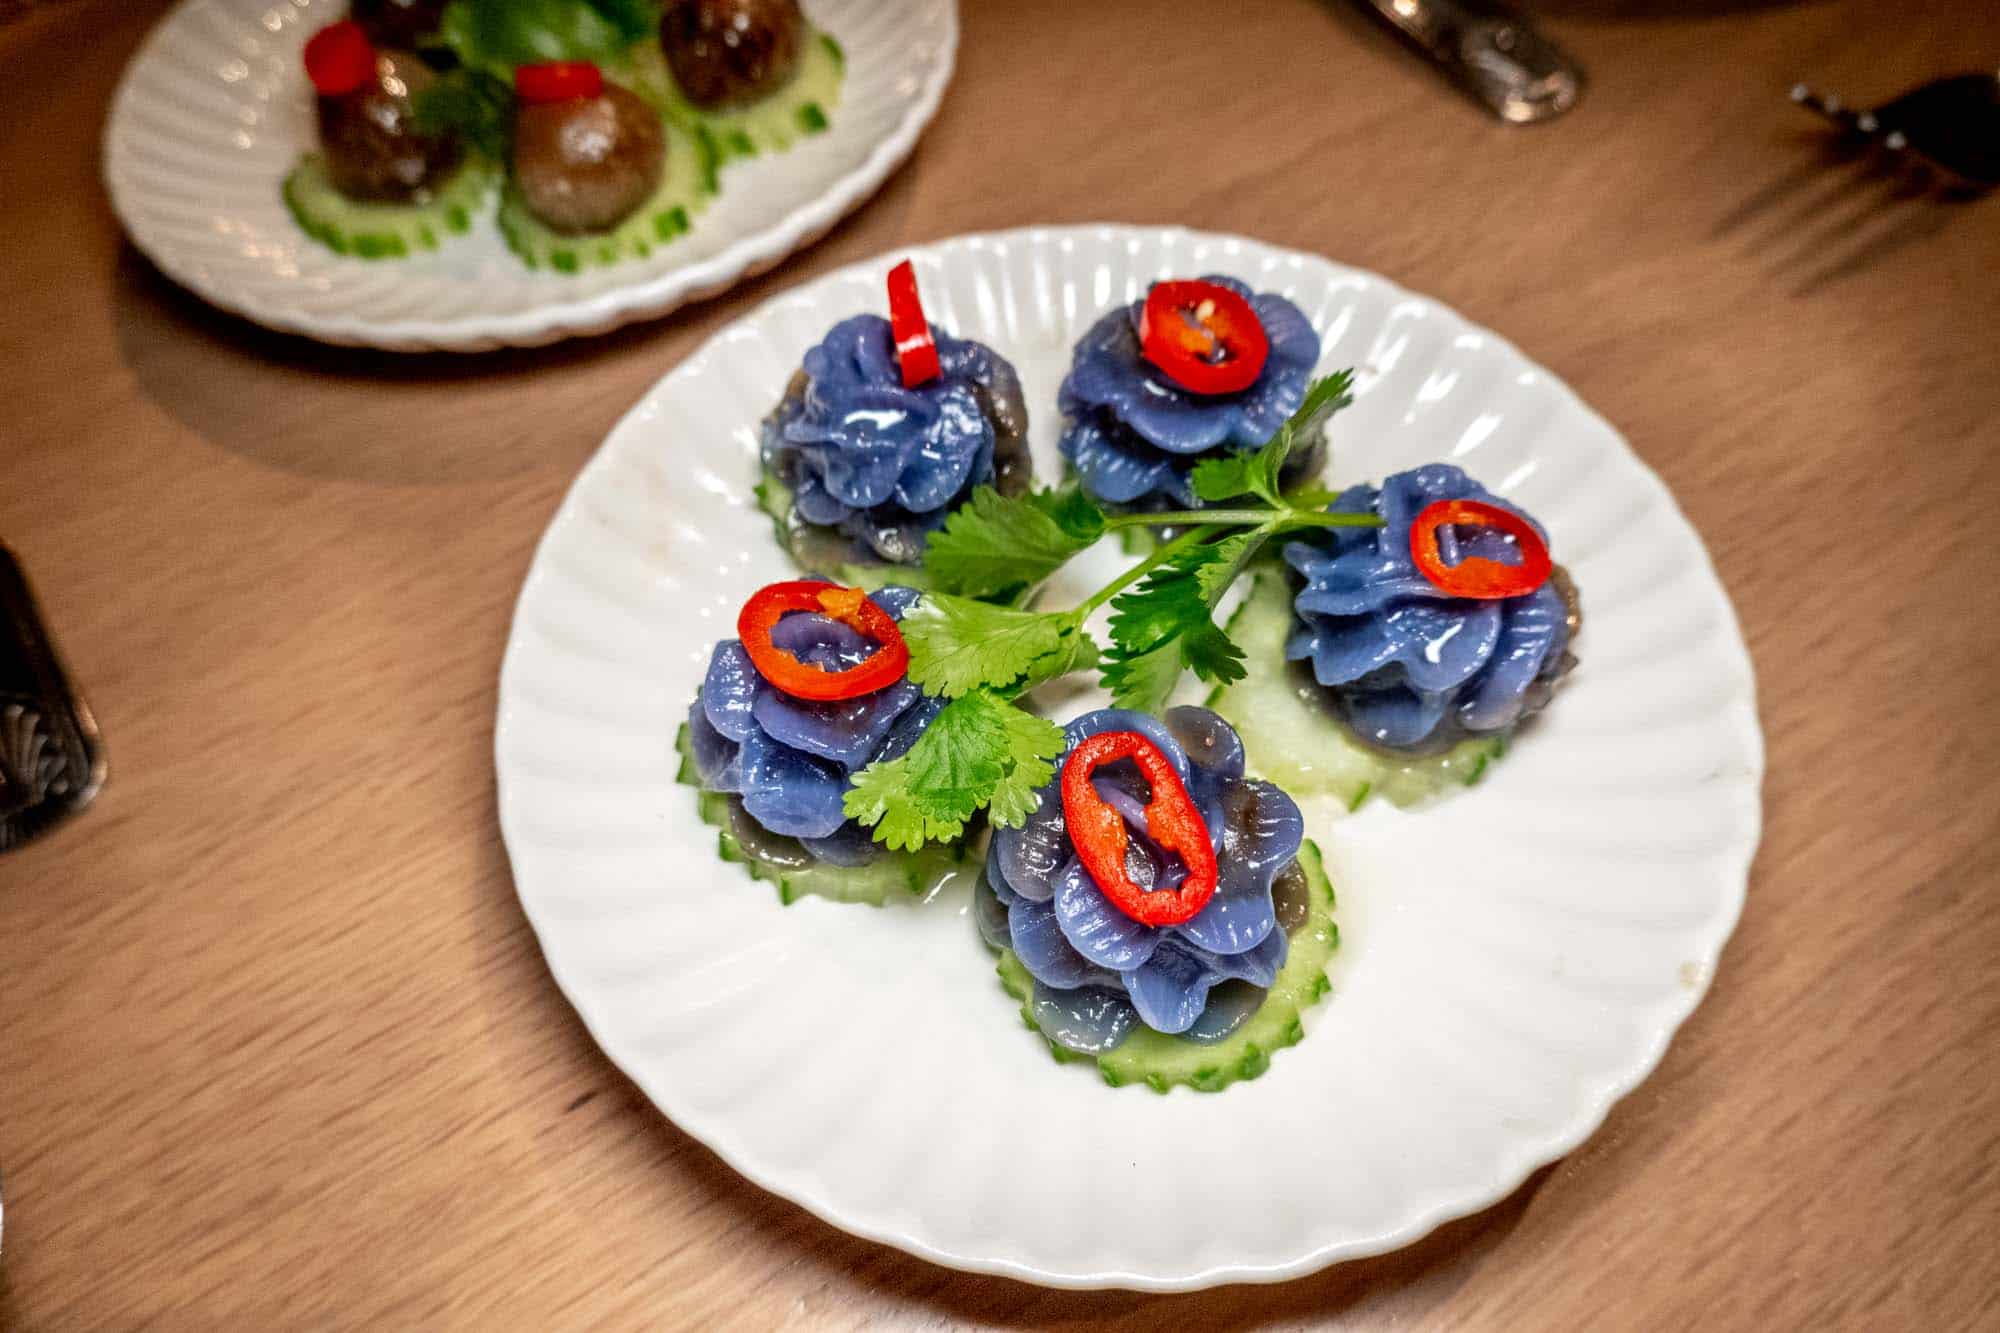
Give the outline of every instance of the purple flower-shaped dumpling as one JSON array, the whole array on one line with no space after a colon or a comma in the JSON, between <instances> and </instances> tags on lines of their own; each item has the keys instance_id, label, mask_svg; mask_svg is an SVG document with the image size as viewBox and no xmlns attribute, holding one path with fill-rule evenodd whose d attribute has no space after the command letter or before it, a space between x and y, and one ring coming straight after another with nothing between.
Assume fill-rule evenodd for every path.
<instances>
[{"instance_id":1,"label":"purple flower-shaped dumpling","mask_svg":"<svg viewBox=\"0 0 2000 1333\"><path fill-rule=\"evenodd\" d=\"M1360 738L1383 749L1427 753L1467 738L1507 732L1545 705L1555 684L1575 662L1568 653L1572 609L1563 590L1567 580L1551 579L1532 593L1496 600L1457 599L1434 585L1416 567L1410 549L1411 526L1422 509L1439 500L1472 498L1519 514L1547 539L1532 517L1488 492L1454 465L1434 464L1389 476L1380 489L1361 484L1345 491L1328 511L1380 514L1383 528L1338 528L1285 544L1283 558L1305 582L1294 598L1295 625L1286 647L1287 659L1307 662L1328 700ZM1439 531L1439 551L1448 565L1473 555L1513 563L1513 543L1496 530L1445 528Z\"/></svg>"},{"instance_id":2,"label":"purple flower-shaped dumpling","mask_svg":"<svg viewBox=\"0 0 2000 1333\"><path fill-rule=\"evenodd\" d=\"M837 323L806 355L780 403L762 426L761 455L765 471L792 494L785 524L844 538L847 558L910 564L921 560L925 538L980 484L1018 491L1029 481L1025 405L1016 371L1003 357L980 343L951 337L933 327L942 374L914 388L904 387L889 321L866 313Z\"/></svg>"},{"instance_id":3,"label":"purple flower-shaped dumpling","mask_svg":"<svg viewBox=\"0 0 2000 1333\"><path fill-rule=\"evenodd\" d=\"M1067 834L1057 775L1041 793L1041 805L1022 827L995 830L989 850L979 921L990 944L1012 949L1035 980L1038 1002L1060 1007L1066 1045L1075 1050L1110 1050L1140 1022L1164 1033L1219 1039L1256 1008L1240 995L1211 1005L1217 987L1231 980L1269 989L1288 954L1288 936L1278 923L1272 881L1295 860L1304 833L1297 804L1273 785L1244 776L1244 752L1234 729L1209 710L1182 706L1160 719L1127 710L1101 709L1081 715L1064 728L1069 748L1102 731L1138 731L1152 741L1172 764L1207 823L1220 870L1216 893L1197 915L1180 925L1152 927L1122 914L1084 869ZM1094 781L1101 796L1124 816L1130 838L1128 872L1145 887L1178 883L1186 867L1148 836L1143 811L1148 792L1135 766L1124 760L1099 769Z\"/></svg>"},{"instance_id":4,"label":"purple flower-shaped dumpling","mask_svg":"<svg viewBox=\"0 0 2000 1333\"><path fill-rule=\"evenodd\" d=\"M769 834L796 839L819 859L841 865L859 864L881 853L867 830L845 816L842 805L853 773L878 759L894 759L909 750L941 709L943 700L927 697L907 679L853 699L822 701L799 699L773 686L758 673L739 639L717 643L705 679L688 713L689 743L703 789L735 795L748 815ZM801 612L786 616L772 629L772 643L804 661L829 669L853 667L875 651L876 645L860 632L821 613ZM920 594L908 587L888 586L869 595L871 600L899 621Z\"/></svg>"},{"instance_id":5,"label":"purple flower-shaped dumpling","mask_svg":"<svg viewBox=\"0 0 2000 1333\"><path fill-rule=\"evenodd\" d=\"M1299 307L1276 293L1256 293L1236 279L1211 274L1200 280L1228 288L1246 299L1261 322L1270 346L1267 360L1257 380L1241 392L1205 396L1182 387L1143 357L1138 332L1144 299L1114 310L1099 319L1076 345L1071 369L1060 386L1058 404L1066 421L1058 447L1078 473L1085 491L1102 503L1137 509L1191 508L1203 503L1193 491L1189 476L1202 458L1225 452L1242 452L1263 446L1301 404L1320 353L1320 339ZM1323 443L1300 447L1288 463L1286 481L1318 470L1323 460Z\"/></svg>"}]
</instances>

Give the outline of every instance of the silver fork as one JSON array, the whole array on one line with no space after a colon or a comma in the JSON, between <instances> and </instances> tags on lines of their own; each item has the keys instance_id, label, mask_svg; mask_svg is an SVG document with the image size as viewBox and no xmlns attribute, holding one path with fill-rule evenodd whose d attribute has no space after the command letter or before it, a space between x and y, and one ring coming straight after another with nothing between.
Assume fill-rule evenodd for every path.
<instances>
[{"instance_id":1,"label":"silver fork","mask_svg":"<svg viewBox=\"0 0 2000 1333\"><path fill-rule=\"evenodd\" d=\"M1739 236L1746 252L1764 254L1772 271L1795 278L1791 295L1806 296L1882 262L1895 253L1940 234L1961 207L1981 200L2000 179L2000 77L1981 74L1934 80L1877 107L1852 107L1841 98L1800 83L1791 89L1792 102L1817 114L1838 130L1813 152L1763 183L1717 220L1710 236L1717 241Z\"/></svg>"},{"instance_id":2,"label":"silver fork","mask_svg":"<svg viewBox=\"0 0 2000 1333\"><path fill-rule=\"evenodd\" d=\"M1790 90L1791 101L1820 115L1849 138L1873 146L1897 162L1936 172L1949 187L1978 193L2000 184L2000 73L1957 75L1930 81L1875 108L1852 108L1838 95L1818 91L1801 82Z\"/></svg>"}]
</instances>

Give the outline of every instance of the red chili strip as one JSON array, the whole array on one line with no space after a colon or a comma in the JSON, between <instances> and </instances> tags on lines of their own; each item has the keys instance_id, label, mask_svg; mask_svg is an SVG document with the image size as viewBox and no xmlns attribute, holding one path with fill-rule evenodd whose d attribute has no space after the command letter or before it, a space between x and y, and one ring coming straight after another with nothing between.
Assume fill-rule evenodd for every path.
<instances>
[{"instance_id":1,"label":"red chili strip","mask_svg":"<svg viewBox=\"0 0 2000 1333\"><path fill-rule=\"evenodd\" d=\"M532 105L556 103L597 97L602 93L604 82L599 66L583 61L561 61L518 66L514 72L515 92L522 103Z\"/></svg>"},{"instance_id":2,"label":"red chili strip","mask_svg":"<svg viewBox=\"0 0 2000 1333\"><path fill-rule=\"evenodd\" d=\"M887 280L891 325L904 387L915 387L941 375L941 365L935 342L922 306L913 265L908 259L890 269Z\"/></svg>"},{"instance_id":3,"label":"red chili strip","mask_svg":"<svg viewBox=\"0 0 2000 1333\"><path fill-rule=\"evenodd\" d=\"M1532 525L1515 513L1495 505L1472 500L1440 500L1420 511L1410 530L1410 548L1415 565L1431 583L1452 596L1488 600L1508 598L1534 592L1549 579L1553 566L1548 548ZM1439 531L1446 526L1493 528L1512 538L1522 555L1516 565L1480 556L1469 556L1454 564L1445 564L1439 545Z\"/></svg>"},{"instance_id":4,"label":"red chili strip","mask_svg":"<svg viewBox=\"0 0 2000 1333\"><path fill-rule=\"evenodd\" d=\"M376 77L376 53L361 27L354 22L345 20L324 26L305 44L303 60L308 77L318 94L335 97L353 92Z\"/></svg>"},{"instance_id":5,"label":"red chili strip","mask_svg":"<svg viewBox=\"0 0 2000 1333\"><path fill-rule=\"evenodd\" d=\"M1178 925L1195 917L1217 891L1218 868L1207 825L1168 758L1150 739L1135 731L1102 732L1077 743L1065 762L1060 781L1066 829L1085 869L1114 906L1131 919L1150 926ZM1186 876L1176 888L1143 889L1130 879L1126 866L1129 835L1122 816L1096 790L1091 780L1098 767L1124 759L1132 759L1152 789L1145 809L1147 832L1160 847L1178 855L1186 867Z\"/></svg>"}]
</instances>

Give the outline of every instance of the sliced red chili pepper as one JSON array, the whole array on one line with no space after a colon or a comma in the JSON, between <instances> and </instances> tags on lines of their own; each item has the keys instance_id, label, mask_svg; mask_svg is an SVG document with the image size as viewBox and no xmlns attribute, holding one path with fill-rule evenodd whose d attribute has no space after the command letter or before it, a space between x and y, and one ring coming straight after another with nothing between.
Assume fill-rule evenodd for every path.
<instances>
[{"instance_id":1,"label":"sliced red chili pepper","mask_svg":"<svg viewBox=\"0 0 2000 1333\"><path fill-rule=\"evenodd\" d=\"M531 105L554 103L596 97L602 93L604 82L599 66L583 61L560 61L517 66L514 72L515 91L520 102Z\"/></svg>"},{"instance_id":2,"label":"sliced red chili pepper","mask_svg":"<svg viewBox=\"0 0 2000 1333\"><path fill-rule=\"evenodd\" d=\"M1182 387L1198 394L1215 395L1241 391L1256 382L1268 358L1269 341L1258 317L1247 300L1229 288L1210 282L1188 280L1154 283L1141 311L1139 334L1143 356Z\"/></svg>"},{"instance_id":3,"label":"sliced red chili pepper","mask_svg":"<svg viewBox=\"0 0 2000 1333\"><path fill-rule=\"evenodd\" d=\"M362 28L356 22L343 20L323 27L305 44L303 60L308 77L319 94L327 96L341 96L354 91L374 79L376 72L376 54Z\"/></svg>"},{"instance_id":4,"label":"sliced red chili pepper","mask_svg":"<svg viewBox=\"0 0 2000 1333\"><path fill-rule=\"evenodd\" d=\"M890 270L887 281L891 324L904 387L915 387L941 375L941 365L933 336L922 306L912 262L905 259Z\"/></svg>"},{"instance_id":5,"label":"sliced red chili pepper","mask_svg":"<svg viewBox=\"0 0 2000 1333\"><path fill-rule=\"evenodd\" d=\"M1115 730L1088 737L1073 748L1062 769L1061 788L1065 826L1084 867L1110 902L1129 918L1152 927L1188 922L1204 908L1216 892L1218 868L1206 823L1165 754L1141 732ZM1178 855L1186 867L1186 875L1177 887L1146 890L1132 882L1126 867L1129 834L1121 814L1101 797L1090 780L1099 766L1131 758L1152 789L1145 811L1148 833L1162 848Z\"/></svg>"},{"instance_id":6,"label":"sliced red chili pepper","mask_svg":"<svg viewBox=\"0 0 2000 1333\"><path fill-rule=\"evenodd\" d=\"M757 672L776 688L799 698L823 701L848 699L879 690L904 678L910 654L896 621L861 590L815 580L777 582L758 591L744 604L737 623L738 634ZM795 612L811 612L825 615L856 630L876 642L880 648L857 665L843 670L831 670L803 661L772 643L772 630L785 615Z\"/></svg>"},{"instance_id":7,"label":"sliced red chili pepper","mask_svg":"<svg viewBox=\"0 0 2000 1333\"><path fill-rule=\"evenodd\" d=\"M1416 566L1432 584L1453 596L1478 599L1501 599L1530 593L1541 587L1551 575L1553 565L1547 546L1531 524L1516 514L1498 506L1473 500L1440 500L1421 510L1410 531L1410 549ZM1521 553L1520 563L1512 564L1480 556L1469 556L1453 564L1446 564L1439 547L1439 530L1446 526L1490 527L1511 536Z\"/></svg>"}]
</instances>

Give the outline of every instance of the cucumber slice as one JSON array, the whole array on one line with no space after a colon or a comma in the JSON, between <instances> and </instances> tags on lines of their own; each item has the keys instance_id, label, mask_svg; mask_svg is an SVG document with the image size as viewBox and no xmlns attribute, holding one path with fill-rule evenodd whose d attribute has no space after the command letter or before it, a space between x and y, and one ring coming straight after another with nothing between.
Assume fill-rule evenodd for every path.
<instances>
[{"instance_id":1,"label":"cucumber slice","mask_svg":"<svg viewBox=\"0 0 2000 1333\"><path fill-rule=\"evenodd\" d=\"M1113 1087L1142 1083L1160 1094L1180 1084L1202 1092L1218 1092L1235 1082L1258 1077L1269 1068L1272 1052L1303 1040L1302 1012L1331 992L1325 969L1338 946L1338 930L1332 917L1336 899L1317 845L1308 839L1301 845L1297 860L1309 887L1308 918L1291 933L1288 958L1260 1007L1238 1028L1220 1042L1202 1043L1140 1027L1117 1047L1095 1058L1102 1079ZM1021 1016L1028 1027L1040 1034L1029 1007L1033 980L1012 950L1002 950L996 969L1004 989L1022 1003ZM1049 1049L1059 1063L1088 1059L1048 1042Z\"/></svg>"},{"instance_id":2,"label":"cucumber slice","mask_svg":"<svg viewBox=\"0 0 2000 1333\"><path fill-rule=\"evenodd\" d=\"M766 469L754 489L760 509L773 521L775 539L802 571L821 574L848 586L874 591L891 583L926 590L932 586L924 566L855 560L855 543L841 533L807 523L795 516L792 490Z\"/></svg>"},{"instance_id":3,"label":"cucumber slice","mask_svg":"<svg viewBox=\"0 0 2000 1333\"><path fill-rule=\"evenodd\" d=\"M1407 758L1388 755L1358 741L1332 712L1310 696L1317 688L1282 656L1293 625L1292 591L1284 568L1268 562L1253 571L1254 586L1228 625L1230 636L1245 650L1247 674L1242 680L1213 691L1205 702L1237 728L1253 770L1294 795L1332 794L1354 811L1375 794L1405 808L1455 788L1475 784L1507 745L1503 735L1468 739L1437 755Z\"/></svg>"},{"instance_id":4,"label":"cucumber slice","mask_svg":"<svg viewBox=\"0 0 2000 1333\"><path fill-rule=\"evenodd\" d=\"M865 866L845 867L818 862L807 865L775 863L753 854L733 832L734 813L728 795L700 789L700 778L692 759L687 726L683 723L676 735L676 749L682 760L675 780L697 789L697 809L703 821L718 830L718 853L722 861L741 864L752 878L774 884L782 904L789 905L808 894L839 902L883 906L891 897L907 895L922 901L958 875L975 873L976 867L968 858L964 846L928 845L914 853L889 852ZM799 857L808 856L800 847Z\"/></svg>"},{"instance_id":5,"label":"cucumber slice","mask_svg":"<svg viewBox=\"0 0 2000 1333\"><path fill-rule=\"evenodd\" d=\"M420 201L402 204L361 202L349 199L334 186L321 154L306 154L283 182L282 195L289 211L302 230L335 253L364 259L401 258L419 251L436 250L445 239L470 232L473 215L485 205L495 174L484 162L468 157Z\"/></svg>"},{"instance_id":6,"label":"cucumber slice","mask_svg":"<svg viewBox=\"0 0 2000 1333\"><path fill-rule=\"evenodd\" d=\"M797 70L790 82L754 105L728 110L705 110L688 101L675 82L657 43L642 43L629 54L634 89L654 101L667 115L695 129L714 148L719 163L786 151L802 139L825 131L841 97L845 65L844 51L831 35L809 26Z\"/></svg>"},{"instance_id":7,"label":"cucumber slice","mask_svg":"<svg viewBox=\"0 0 2000 1333\"><path fill-rule=\"evenodd\" d=\"M714 158L700 138L670 121L666 126L666 165L658 188L622 223L605 233L568 235L549 228L531 213L517 187L511 179L503 190L497 220L504 239L526 267L568 273L650 256L655 249L672 242L690 229L693 217L706 207L717 188Z\"/></svg>"}]
</instances>

